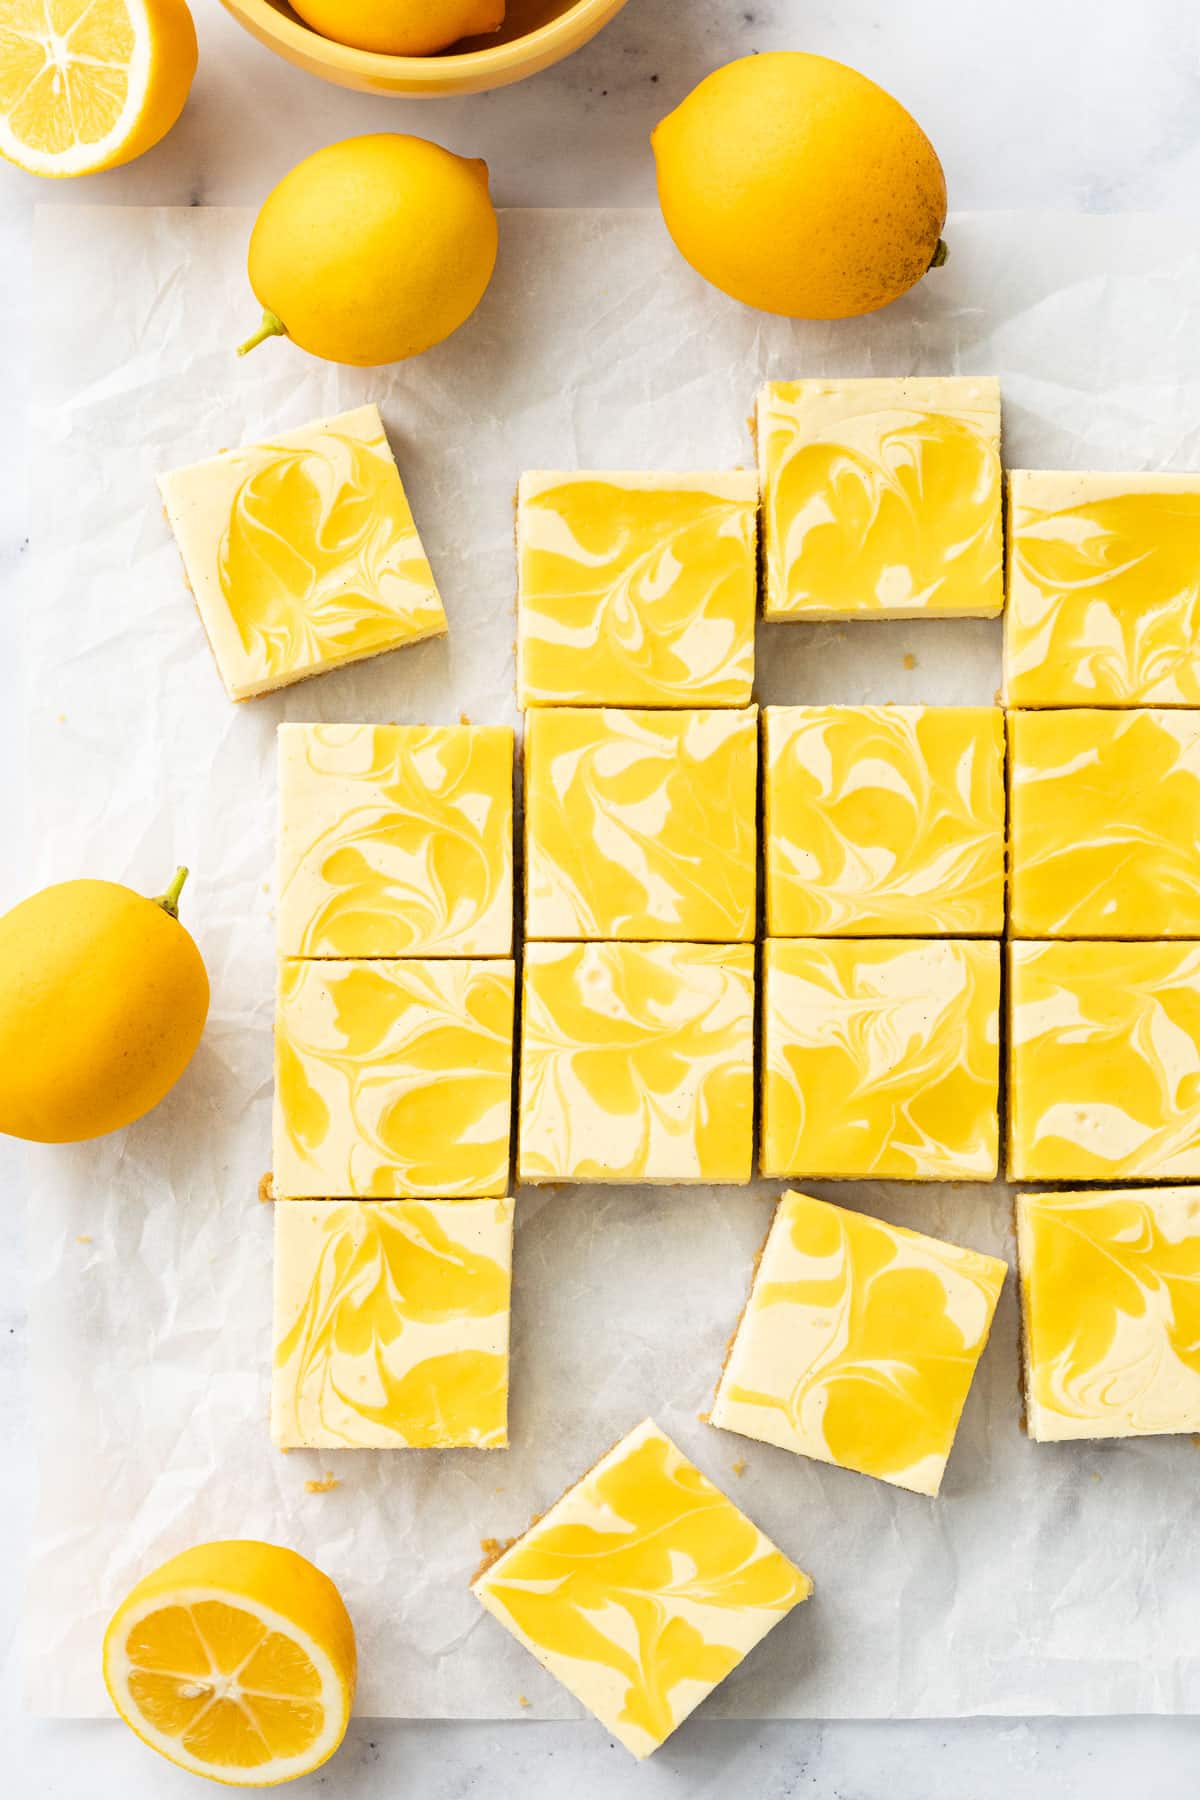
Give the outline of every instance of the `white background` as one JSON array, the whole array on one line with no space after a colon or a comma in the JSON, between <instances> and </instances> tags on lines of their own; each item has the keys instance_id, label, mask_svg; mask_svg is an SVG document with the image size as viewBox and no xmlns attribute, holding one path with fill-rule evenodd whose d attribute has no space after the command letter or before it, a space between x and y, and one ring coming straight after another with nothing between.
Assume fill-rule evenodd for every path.
<instances>
[{"instance_id":1,"label":"white background","mask_svg":"<svg viewBox=\"0 0 1200 1800\"><path fill-rule=\"evenodd\" d=\"M67 187L62 199L175 204L254 202L299 155L336 137L370 129L416 129L489 161L499 204L641 204L654 198L646 136L654 121L714 65L754 49L801 47L840 57L876 77L908 103L932 136L946 164L954 207L1046 207L1195 213L1200 156L1200 28L1193 5L1168 0L912 0L891 6L794 0L638 0L585 52L522 87L457 102L377 102L314 82L247 40L211 0L196 0L202 64L187 113L170 140L130 169ZM640 1773L593 1725L360 1725L328 1773L291 1791L345 1796L558 1794L571 1785L580 1794L710 1795L730 1793L981 1800L1005 1794L1117 1796L1133 1786L1148 1800L1192 1791L1200 1721L1129 1721L814 1726L695 1723ZM16 1450L0 1458L6 1705L14 1714L6 1759L17 1795L167 1797L199 1790L139 1749L119 1727L43 1725L19 1717L20 1552L34 1500L24 1443L20 1166L15 1156L0 1154L7 1203L0 1226L0 1441ZM0 508L0 756L20 771L20 721L11 702L16 618L29 597L20 580L26 526L23 429L28 348L30 227L34 201L54 204L61 191L6 169L0 172L0 380L6 447ZM19 778L0 782L5 844L20 841ZM0 906L26 891L21 856L0 857ZM86 330L86 295L79 295L78 320Z\"/></svg>"}]
</instances>

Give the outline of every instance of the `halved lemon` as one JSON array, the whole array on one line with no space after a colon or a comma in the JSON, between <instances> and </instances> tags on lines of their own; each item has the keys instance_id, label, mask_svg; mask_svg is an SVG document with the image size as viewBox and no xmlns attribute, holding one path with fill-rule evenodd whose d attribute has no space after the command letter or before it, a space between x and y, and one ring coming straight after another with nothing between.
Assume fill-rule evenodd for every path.
<instances>
[{"instance_id":1,"label":"halved lemon","mask_svg":"<svg viewBox=\"0 0 1200 1800\"><path fill-rule=\"evenodd\" d=\"M142 1740L177 1766L228 1785L265 1788L310 1772L326 1761L343 1741L357 1682L354 1629L335 1585L296 1551L265 1543L235 1540L200 1545L168 1561L138 1583L113 1615L103 1642L104 1679L117 1712Z\"/></svg>"},{"instance_id":2,"label":"halved lemon","mask_svg":"<svg viewBox=\"0 0 1200 1800\"><path fill-rule=\"evenodd\" d=\"M197 62L197 35L185 0L0 0L0 155L35 175L62 177L93 173L130 161L158 142L175 123L186 100Z\"/></svg>"}]
</instances>

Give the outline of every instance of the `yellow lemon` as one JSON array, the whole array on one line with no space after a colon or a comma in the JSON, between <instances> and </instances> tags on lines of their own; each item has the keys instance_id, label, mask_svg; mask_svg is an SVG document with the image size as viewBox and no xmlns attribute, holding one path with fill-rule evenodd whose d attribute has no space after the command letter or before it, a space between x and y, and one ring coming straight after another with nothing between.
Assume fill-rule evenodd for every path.
<instances>
[{"instance_id":1,"label":"yellow lemon","mask_svg":"<svg viewBox=\"0 0 1200 1800\"><path fill-rule=\"evenodd\" d=\"M252 232L248 258L249 282L265 310L261 329L239 349L242 354L271 335L286 335L308 352L336 363L369 366L399 361L430 348L452 334L473 313L491 280L499 235L484 161L464 159L431 142L410 135L380 134L345 140L314 153L291 170L267 196Z\"/></svg>"},{"instance_id":2,"label":"yellow lemon","mask_svg":"<svg viewBox=\"0 0 1200 1800\"><path fill-rule=\"evenodd\" d=\"M465 36L498 30L504 20L505 0L293 0L293 10L312 28L333 41L369 51L405 55L424 55L439 51Z\"/></svg>"},{"instance_id":3,"label":"yellow lemon","mask_svg":"<svg viewBox=\"0 0 1200 1800\"><path fill-rule=\"evenodd\" d=\"M834 60L802 53L771 53L738 60L709 75L653 132L659 196L667 228L685 259L719 289L760 310L796 317L839 318L868 313L898 298L946 255L940 237L946 214L946 186L940 162L927 137L906 110L874 82Z\"/></svg>"},{"instance_id":4,"label":"yellow lemon","mask_svg":"<svg viewBox=\"0 0 1200 1800\"><path fill-rule=\"evenodd\" d=\"M0 0L0 154L30 173L58 178L102 171L130 161L157 143L173 126L183 109L197 64L197 40L186 0Z\"/></svg>"},{"instance_id":5,"label":"yellow lemon","mask_svg":"<svg viewBox=\"0 0 1200 1800\"><path fill-rule=\"evenodd\" d=\"M177 918L177 901L187 870L179 870L167 894L154 901L118 884L97 880L77 880L52 886L25 900L0 919L0 1132L40 1142L70 1142L97 1137L134 1122L160 1101L182 1075L199 1041L208 1010L209 983L200 952Z\"/></svg>"},{"instance_id":6,"label":"yellow lemon","mask_svg":"<svg viewBox=\"0 0 1200 1800\"><path fill-rule=\"evenodd\" d=\"M356 1651L352 1624L335 1585L296 1551L262 1542L234 1540L200 1545L173 1558L142 1579L115 1611L103 1644L103 1676L117 1713L143 1741L179 1767L232 1786L266 1787L306 1774L324 1763L340 1745L350 1716L356 1681Z\"/></svg>"}]
</instances>

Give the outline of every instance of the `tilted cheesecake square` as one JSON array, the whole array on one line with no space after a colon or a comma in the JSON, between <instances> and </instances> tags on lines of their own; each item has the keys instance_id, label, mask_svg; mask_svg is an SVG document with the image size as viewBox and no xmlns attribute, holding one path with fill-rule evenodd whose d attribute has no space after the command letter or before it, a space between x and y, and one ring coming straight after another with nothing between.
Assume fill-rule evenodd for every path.
<instances>
[{"instance_id":1,"label":"tilted cheesecake square","mask_svg":"<svg viewBox=\"0 0 1200 1800\"><path fill-rule=\"evenodd\" d=\"M529 943L525 950L519 1115L519 1179L524 1182L607 1182L744 1183L752 1173L754 1089L754 945L746 944Z\"/></svg>"},{"instance_id":2,"label":"tilted cheesecake square","mask_svg":"<svg viewBox=\"0 0 1200 1800\"><path fill-rule=\"evenodd\" d=\"M283 956L354 958L510 956L513 937L513 731L505 726L283 725L279 728L278 950Z\"/></svg>"},{"instance_id":3,"label":"tilted cheesecake square","mask_svg":"<svg viewBox=\"0 0 1200 1800\"><path fill-rule=\"evenodd\" d=\"M764 709L764 819L767 933L772 937L843 936L1000 936L1004 927L1005 879L1004 716L997 707L885 706L772 706Z\"/></svg>"},{"instance_id":4,"label":"tilted cheesecake square","mask_svg":"<svg viewBox=\"0 0 1200 1800\"><path fill-rule=\"evenodd\" d=\"M1010 715L1011 933L1016 937L1100 939L1200 938L1200 711L1161 709L1078 709L1016 712Z\"/></svg>"},{"instance_id":5,"label":"tilted cheesecake square","mask_svg":"<svg viewBox=\"0 0 1200 1800\"><path fill-rule=\"evenodd\" d=\"M511 961L314 961L285 959L280 968L275 1036L274 1189L279 1198L447 1198L502 1195L508 1190L513 1050L514 967Z\"/></svg>"},{"instance_id":6,"label":"tilted cheesecake square","mask_svg":"<svg viewBox=\"0 0 1200 1800\"><path fill-rule=\"evenodd\" d=\"M710 1416L711 1424L929 1496L937 1495L1007 1271L1003 1261L791 1191L780 1202L756 1267L749 1299L729 1349Z\"/></svg>"},{"instance_id":7,"label":"tilted cheesecake square","mask_svg":"<svg viewBox=\"0 0 1200 1800\"><path fill-rule=\"evenodd\" d=\"M1010 1180L1097 1181L1200 1178L1200 945L1193 943L1056 942L1016 942L1009 947L1008 1118L1008 1175Z\"/></svg>"},{"instance_id":8,"label":"tilted cheesecake square","mask_svg":"<svg viewBox=\"0 0 1200 1800\"><path fill-rule=\"evenodd\" d=\"M1200 474L1136 473L1124 474L1013 470L1009 475L1009 569L1004 661L1006 702L1011 707L1200 706Z\"/></svg>"},{"instance_id":9,"label":"tilted cheesecake square","mask_svg":"<svg viewBox=\"0 0 1200 1800\"><path fill-rule=\"evenodd\" d=\"M447 631L445 613L376 406L368 405L164 474L157 483L220 674L230 698L241 701L357 660Z\"/></svg>"},{"instance_id":10,"label":"tilted cheesecake square","mask_svg":"<svg viewBox=\"0 0 1200 1800\"><path fill-rule=\"evenodd\" d=\"M281 1203L275 1207L273 1438L283 1448L493 1448L507 1445L508 1360L513 1200L500 1198L474 1201L330 1201Z\"/></svg>"},{"instance_id":11,"label":"tilted cheesecake square","mask_svg":"<svg viewBox=\"0 0 1200 1800\"><path fill-rule=\"evenodd\" d=\"M638 707L746 706L752 695L757 594L757 477L750 471L693 473L527 472L519 482L517 516L518 586L518 700L522 708L550 705L604 705Z\"/></svg>"},{"instance_id":12,"label":"tilted cheesecake square","mask_svg":"<svg viewBox=\"0 0 1200 1800\"><path fill-rule=\"evenodd\" d=\"M780 1620L812 1593L812 1581L685 1457L652 1420L646 1420L609 1451L589 1472L474 1579L473 1590L483 1607L634 1755L642 1759L656 1750Z\"/></svg>"},{"instance_id":13,"label":"tilted cheesecake square","mask_svg":"<svg viewBox=\"0 0 1200 1800\"><path fill-rule=\"evenodd\" d=\"M592 708L542 709L529 713L524 749L526 935L533 939L752 941L756 930L757 866L757 708L743 709L628 711Z\"/></svg>"},{"instance_id":14,"label":"tilted cheesecake square","mask_svg":"<svg viewBox=\"0 0 1200 1800\"><path fill-rule=\"evenodd\" d=\"M769 939L764 946L762 1175L990 1182L998 1171L1000 953L998 943L978 940Z\"/></svg>"},{"instance_id":15,"label":"tilted cheesecake square","mask_svg":"<svg viewBox=\"0 0 1200 1800\"><path fill-rule=\"evenodd\" d=\"M999 384L994 377L910 377L906 378L816 379L768 383L759 391L757 420L766 576L765 615L768 619L905 618L994 616L1003 607L1001 425Z\"/></svg>"},{"instance_id":16,"label":"tilted cheesecake square","mask_svg":"<svg viewBox=\"0 0 1200 1800\"><path fill-rule=\"evenodd\" d=\"M1200 1432L1200 1187L1019 1194L1016 1211L1022 1313L1026 1430L1040 1442Z\"/></svg>"}]
</instances>

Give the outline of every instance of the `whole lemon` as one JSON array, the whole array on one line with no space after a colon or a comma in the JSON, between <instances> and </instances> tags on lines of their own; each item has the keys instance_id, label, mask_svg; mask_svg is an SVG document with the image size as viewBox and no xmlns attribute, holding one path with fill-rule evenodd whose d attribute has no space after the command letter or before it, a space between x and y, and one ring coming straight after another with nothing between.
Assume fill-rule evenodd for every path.
<instances>
[{"instance_id":1,"label":"whole lemon","mask_svg":"<svg viewBox=\"0 0 1200 1800\"><path fill-rule=\"evenodd\" d=\"M94 1138L128 1125L148 1112L176 1084L197 1047L208 1011L209 983L200 952L177 918L177 902L187 871L180 868L167 893L155 901L113 882L85 879L54 885L28 898L0 919L0 1132L35 1141L62 1143Z\"/></svg>"},{"instance_id":2,"label":"whole lemon","mask_svg":"<svg viewBox=\"0 0 1200 1800\"><path fill-rule=\"evenodd\" d=\"M437 52L465 36L497 30L504 21L505 0L293 0L293 9L302 20L325 37L348 46L381 53L419 56Z\"/></svg>"},{"instance_id":3,"label":"whole lemon","mask_svg":"<svg viewBox=\"0 0 1200 1800\"><path fill-rule=\"evenodd\" d=\"M808 53L762 54L733 62L709 75L652 133L660 201L667 228L685 259L719 289L760 310L796 317L828 319L867 314L905 294L946 252L939 241L948 203L943 169L927 137L905 109L873 81L835 61Z\"/></svg>"},{"instance_id":4,"label":"whole lemon","mask_svg":"<svg viewBox=\"0 0 1200 1800\"><path fill-rule=\"evenodd\" d=\"M239 349L242 354L269 336L283 334L314 355L342 364L371 366L404 360L444 340L470 317L488 287L497 255L498 227L489 193L487 163L464 159L429 141L411 135L379 134L343 140L313 154L293 168L267 196L253 229L247 258L251 286L265 310L261 329Z\"/></svg>"}]
</instances>

